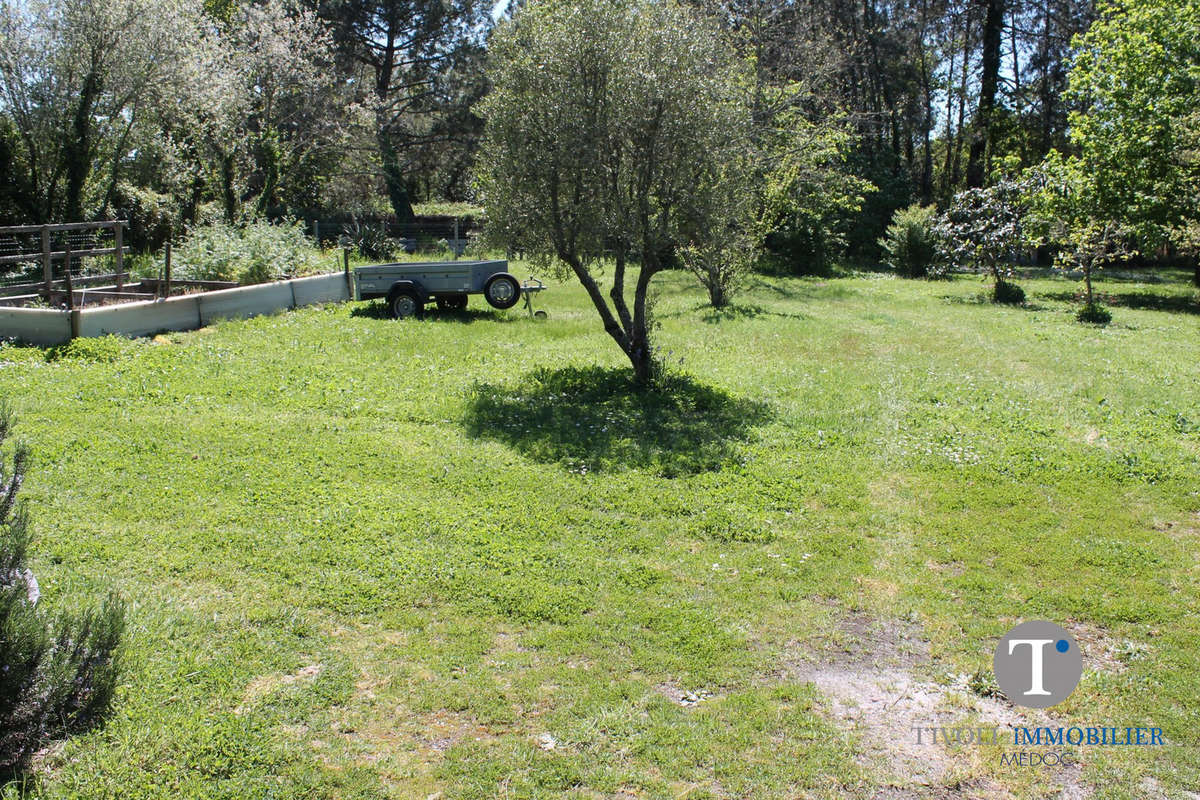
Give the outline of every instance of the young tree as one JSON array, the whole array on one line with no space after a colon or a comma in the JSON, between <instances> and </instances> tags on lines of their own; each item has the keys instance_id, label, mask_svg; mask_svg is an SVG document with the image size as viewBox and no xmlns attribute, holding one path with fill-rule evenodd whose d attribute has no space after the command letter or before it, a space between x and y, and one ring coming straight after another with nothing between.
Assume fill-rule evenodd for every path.
<instances>
[{"instance_id":1,"label":"young tree","mask_svg":"<svg viewBox=\"0 0 1200 800\"><path fill-rule=\"evenodd\" d=\"M650 382L656 369L647 300L652 276L674 263L679 246L707 246L710 238L730 235L723 226L702 230L693 223L707 215L702 208L724 170L743 162L749 143L750 110L738 62L711 22L669 0L632 0L618 4L592 0L570 4L533 0L502 25L492 43L492 92L482 106L486 122L479 182L493 241L567 267L586 289L607 331L630 360L638 383ZM612 284L606 297L601 285L601 263L612 256ZM632 308L627 295L626 277L636 263Z\"/></svg>"},{"instance_id":2,"label":"young tree","mask_svg":"<svg viewBox=\"0 0 1200 800\"><path fill-rule=\"evenodd\" d=\"M1128 0L1104 5L1102 16L1077 42L1070 74L1070 96L1086 108L1071 116L1071 140L1078 157L1070 172L1086 180L1086 190L1072 180L1075 198L1086 199L1087 212L1100 228L1113 221L1135 236L1144 250L1164 242L1172 232L1200 220L1200 161L1196 158L1197 134L1196 111L1200 103L1200 0Z\"/></svg>"},{"instance_id":3,"label":"young tree","mask_svg":"<svg viewBox=\"0 0 1200 800\"><path fill-rule=\"evenodd\" d=\"M1020 287L1010 282L1013 273L1012 260L1030 240L1025 224L1026 186L1014 178L1005 178L985 189L969 189L958 193L935 225L935 233L943 249L945 259L953 266L966 265L983 270L993 279L992 302L1017 304L1023 302L1024 294Z\"/></svg>"},{"instance_id":4,"label":"young tree","mask_svg":"<svg viewBox=\"0 0 1200 800\"><path fill-rule=\"evenodd\" d=\"M731 232L728 238L720 239L706 237L698 243L692 242L679 249L678 256L683 265L694 274L709 295L709 301L713 308L719 309L727 307L741 286L745 277L751 270L756 249L749 236L742 232Z\"/></svg>"},{"instance_id":5,"label":"young tree","mask_svg":"<svg viewBox=\"0 0 1200 800\"><path fill-rule=\"evenodd\" d=\"M741 154L730 152L734 159L726 164L708 164L706 177L695 186L686 205L680 227L680 244L675 253L681 264L695 275L708 294L711 305L719 309L728 305L751 269L760 249L755 231L756 188L754 184L754 151L747 147Z\"/></svg>"},{"instance_id":6,"label":"young tree","mask_svg":"<svg viewBox=\"0 0 1200 800\"><path fill-rule=\"evenodd\" d=\"M43 610L36 581L25 560L31 537L26 509L17 499L29 462L28 450L20 444L15 449L11 475L0 466L0 782L12 778L27 766L30 756L52 739L85 729L109 709L118 677L117 649L124 629L124 608L120 601L112 597L100 608L52 618ZM7 406L0 403L0 445L7 441L13 419Z\"/></svg>"},{"instance_id":7,"label":"young tree","mask_svg":"<svg viewBox=\"0 0 1200 800\"><path fill-rule=\"evenodd\" d=\"M1085 306L1079 313L1080 321L1107 322L1111 315L1096 302L1093 286L1093 273L1109 264L1127 259L1137 254L1131 244L1135 232L1106 206L1104 188L1106 177L1102 172L1088 168L1085 159L1076 157L1065 158L1053 150L1037 168L1030 170L1027 182L1031 204L1031 219L1043 240L1057 246L1056 266L1065 269L1077 269L1082 272L1085 291Z\"/></svg>"}]
</instances>

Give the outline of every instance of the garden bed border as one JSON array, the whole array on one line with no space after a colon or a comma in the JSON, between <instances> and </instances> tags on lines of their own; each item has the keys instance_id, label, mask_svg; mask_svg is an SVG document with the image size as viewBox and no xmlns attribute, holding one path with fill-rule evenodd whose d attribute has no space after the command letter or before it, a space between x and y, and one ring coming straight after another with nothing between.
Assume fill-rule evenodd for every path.
<instances>
[{"instance_id":1,"label":"garden bed border","mask_svg":"<svg viewBox=\"0 0 1200 800\"><path fill-rule=\"evenodd\" d=\"M309 305L347 301L353 296L348 273L340 271L331 273L263 284L182 295L158 300L148 300L71 310L24 308L0 308L0 339L11 339L34 345L56 345L65 343L76 337L92 337L108 335L143 336L164 332L193 330L210 324L219 319L246 318Z\"/></svg>"}]
</instances>

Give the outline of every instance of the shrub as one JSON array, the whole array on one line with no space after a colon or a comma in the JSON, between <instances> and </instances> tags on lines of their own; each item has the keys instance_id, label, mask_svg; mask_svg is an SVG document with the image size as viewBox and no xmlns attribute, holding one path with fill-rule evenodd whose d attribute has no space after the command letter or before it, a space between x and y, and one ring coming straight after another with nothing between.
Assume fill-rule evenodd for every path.
<instances>
[{"instance_id":1,"label":"shrub","mask_svg":"<svg viewBox=\"0 0 1200 800\"><path fill-rule=\"evenodd\" d=\"M878 242L885 255L885 263L903 277L918 278L937 273L936 266L938 250L933 228L936 217L935 208L915 204L896 212L884 235Z\"/></svg>"},{"instance_id":2,"label":"shrub","mask_svg":"<svg viewBox=\"0 0 1200 800\"><path fill-rule=\"evenodd\" d=\"M1008 282L1014 275L1012 255L1031 242L1026 226L1028 181L1005 178L985 189L968 189L955 195L945 213L938 218L934 230L943 257L950 266L983 269L994 282L992 297L995 302L1018 303L1024 300L1023 292L1018 296L1014 285Z\"/></svg>"},{"instance_id":3,"label":"shrub","mask_svg":"<svg viewBox=\"0 0 1200 800\"><path fill-rule=\"evenodd\" d=\"M1112 318L1111 312L1102 306L1094 303L1089 303L1077 312L1076 316L1077 320L1083 323L1099 325L1103 326L1111 322Z\"/></svg>"},{"instance_id":4,"label":"shrub","mask_svg":"<svg viewBox=\"0 0 1200 800\"><path fill-rule=\"evenodd\" d=\"M39 604L39 588L25 557L32 537L24 504L15 500L29 463L28 449L19 444L15 449L11 476L0 468L0 780L11 779L27 768L30 757L49 740L83 730L99 720L110 708L118 675L118 648L124 627L124 605L112 595L100 608L51 618ZM7 406L0 403L0 445L7 438L13 419Z\"/></svg>"},{"instance_id":5,"label":"shrub","mask_svg":"<svg viewBox=\"0 0 1200 800\"><path fill-rule=\"evenodd\" d=\"M1025 301L1025 294L1022 288L1018 285L1005 280L999 280L994 284L991 296L992 302L1003 304L1019 305Z\"/></svg>"},{"instance_id":6,"label":"shrub","mask_svg":"<svg viewBox=\"0 0 1200 800\"><path fill-rule=\"evenodd\" d=\"M110 334L102 337L84 337L76 338L65 344L50 347L45 352L45 361L52 362L66 360L75 360L93 363L112 363L124 359L137 350L138 344L131 339L121 336Z\"/></svg>"},{"instance_id":7,"label":"shrub","mask_svg":"<svg viewBox=\"0 0 1200 800\"><path fill-rule=\"evenodd\" d=\"M353 221L339 238L339 245L352 250L361 257L368 260L389 261L401 245L399 241L389 236L384 225L374 225Z\"/></svg>"},{"instance_id":8,"label":"shrub","mask_svg":"<svg viewBox=\"0 0 1200 800\"><path fill-rule=\"evenodd\" d=\"M121 182L116 187L113 202L119 216L129 222L125 244L131 248L157 250L171 237L174 231L174 220L178 217L180 210L170 195L158 193L146 188L139 187L127 182Z\"/></svg>"},{"instance_id":9,"label":"shrub","mask_svg":"<svg viewBox=\"0 0 1200 800\"><path fill-rule=\"evenodd\" d=\"M797 212L766 237L765 244L768 250L787 262L787 271L797 275L829 276L832 272L836 258L844 252L845 238L837 228L823 220L801 212Z\"/></svg>"},{"instance_id":10,"label":"shrub","mask_svg":"<svg viewBox=\"0 0 1200 800\"><path fill-rule=\"evenodd\" d=\"M679 249L677 255L681 263L696 276L709 295L710 303L714 308L723 308L728 305L750 271L755 251L745 237L739 239L732 236L726 239L711 241L700 245L690 244Z\"/></svg>"},{"instance_id":11,"label":"shrub","mask_svg":"<svg viewBox=\"0 0 1200 800\"><path fill-rule=\"evenodd\" d=\"M215 224L193 228L175 252L173 277L191 280L233 281L246 285L284 279L317 271L317 253L300 223L275 225L262 220L239 225Z\"/></svg>"}]
</instances>

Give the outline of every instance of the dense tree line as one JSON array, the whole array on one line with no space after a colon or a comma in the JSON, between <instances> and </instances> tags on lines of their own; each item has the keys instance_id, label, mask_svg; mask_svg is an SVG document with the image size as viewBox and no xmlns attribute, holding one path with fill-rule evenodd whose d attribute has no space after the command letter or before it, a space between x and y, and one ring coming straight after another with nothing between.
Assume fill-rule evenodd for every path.
<instances>
[{"instance_id":1,"label":"dense tree line","mask_svg":"<svg viewBox=\"0 0 1200 800\"><path fill-rule=\"evenodd\" d=\"M470 108L484 94L482 63L491 9L475 0L366 3L353 0L304 3L280 0L247 3L192 0L2 0L0 12L0 218L7 222L76 220L94 217L129 216L144 243L202 220L340 213L412 215L411 198L463 199L468 195L471 158L482 124Z\"/></svg>"},{"instance_id":2,"label":"dense tree line","mask_svg":"<svg viewBox=\"0 0 1200 800\"><path fill-rule=\"evenodd\" d=\"M815 0L801 4L779 0L726 0L718 10L755 64L759 86L791 86L784 100L801 108L810 121L838 119L850 135L844 141L845 171L868 183L861 210L841 222L852 254L876 257L875 242L895 211L914 202L946 204L957 190L985 185L996 179L994 165L1013 155L1024 166L1036 164L1053 148L1067 148L1067 119L1073 103L1066 95L1067 57L1073 37L1087 29L1096 12L1090 0ZM776 109L766 104L759 109L759 120L769 119Z\"/></svg>"},{"instance_id":3,"label":"dense tree line","mask_svg":"<svg viewBox=\"0 0 1200 800\"><path fill-rule=\"evenodd\" d=\"M0 0L0 219L7 222L126 216L137 222L136 237L146 244L200 220L359 214L411 219L414 199L476 200L475 170L489 83L486 68L494 8L481 0ZM1090 0L692 0L692 8L725 34L749 68L743 78L754 120L757 232L783 270L819 270L840 257L879 259L878 241L897 210L915 203L944 207L963 189L985 187L1054 153L1068 159L1083 153L1083 128L1103 138L1103 125L1087 126L1090 92L1070 89L1072 64L1100 12ZM1109 19L1131 16L1123 3L1105 12Z\"/></svg>"}]
</instances>

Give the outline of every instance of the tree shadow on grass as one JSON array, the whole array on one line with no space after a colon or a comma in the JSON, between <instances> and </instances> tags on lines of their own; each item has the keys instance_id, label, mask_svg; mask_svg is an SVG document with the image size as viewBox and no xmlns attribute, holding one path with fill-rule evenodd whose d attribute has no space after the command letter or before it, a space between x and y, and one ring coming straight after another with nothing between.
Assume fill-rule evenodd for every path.
<instances>
[{"instance_id":1,"label":"tree shadow on grass","mask_svg":"<svg viewBox=\"0 0 1200 800\"><path fill-rule=\"evenodd\" d=\"M1125 292L1112 294L1097 291L1097 298L1102 305L1140 310L1150 310L1177 313L1200 315L1200 293L1182 294L1168 294L1149 292ZM1040 293L1040 297L1065 303L1082 303L1084 296L1081 291L1066 292Z\"/></svg>"},{"instance_id":2,"label":"tree shadow on grass","mask_svg":"<svg viewBox=\"0 0 1200 800\"><path fill-rule=\"evenodd\" d=\"M668 477L718 470L738 460L752 429L768 421L770 414L766 404L736 397L686 376L672 374L653 388L638 389L628 369L592 367L538 370L526 375L516 386L476 385L464 421L469 435L501 442L542 463L558 463L577 473L646 469Z\"/></svg>"},{"instance_id":3,"label":"tree shadow on grass","mask_svg":"<svg viewBox=\"0 0 1200 800\"><path fill-rule=\"evenodd\" d=\"M1028 299L1021 303L1015 304L997 303L991 297L990 292L986 291L967 295L942 295L941 299L950 304L961 305L984 306L998 308L1012 308L1036 312L1050 310L1047 306L1034 302ZM1044 297L1046 295L1037 295Z\"/></svg>"},{"instance_id":4,"label":"tree shadow on grass","mask_svg":"<svg viewBox=\"0 0 1200 800\"><path fill-rule=\"evenodd\" d=\"M795 300L835 300L844 299L857 295L857 291L848 287L841 283L823 279L813 279L813 276L802 276L809 279L787 281L771 280L768 278L758 277L748 282L746 288L758 292L770 292L782 299Z\"/></svg>"},{"instance_id":5,"label":"tree shadow on grass","mask_svg":"<svg viewBox=\"0 0 1200 800\"><path fill-rule=\"evenodd\" d=\"M701 321L710 324L717 324L742 320L750 320L765 316L801 320L806 319L804 315L782 311L772 310L756 304L732 304L719 308L714 308L710 303L704 302L687 309L665 314L657 315L663 318L689 317L699 312Z\"/></svg>"},{"instance_id":6,"label":"tree shadow on grass","mask_svg":"<svg viewBox=\"0 0 1200 800\"><path fill-rule=\"evenodd\" d=\"M510 322L522 318L518 315L496 311L489 309L437 310L431 306L425 309L423 319L468 324L479 321ZM382 302L369 302L354 306L350 311L350 317L384 320L392 323L393 320L386 304Z\"/></svg>"},{"instance_id":7,"label":"tree shadow on grass","mask_svg":"<svg viewBox=\"0 0 1200 800\"><path fill-rule=\"evenodd\" d=\"M695 307L694 311L702 312L701 319L708 323L719 323L725 321L753 319L772 313L759 304L730 304L717 309L710 304L706 303Z\"/></svg>"}]
</instances>

